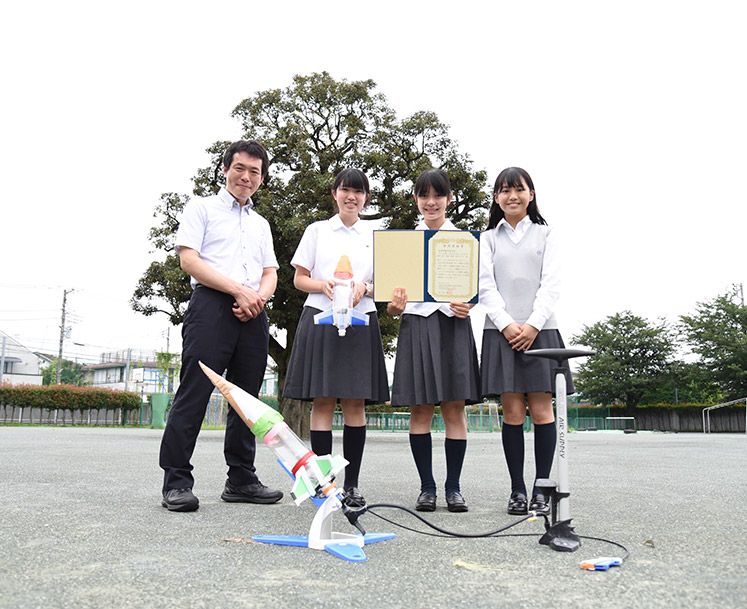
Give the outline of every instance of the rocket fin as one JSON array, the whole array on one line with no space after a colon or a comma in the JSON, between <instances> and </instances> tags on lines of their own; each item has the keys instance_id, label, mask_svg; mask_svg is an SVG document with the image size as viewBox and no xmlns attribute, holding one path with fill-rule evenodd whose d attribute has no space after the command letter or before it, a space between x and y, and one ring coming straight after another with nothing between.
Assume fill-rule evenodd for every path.
<instances>
[{"instance_id":1,"label":"rocket fin","mask_svg":"<svg viewBox=\"0 0 747 609\"><path fill-rule=\"evenodd\" d=\"M323 456L315 456L310 460L309 465L314 468L316 474L320 480L327 480L333 475L335 475L342 471L349 462L340 455L325 455Z\"/></svg>"},{"instance_id":2,"label":"rocket fin","mask_svg":"<svg viewBox=\"0 0 747 609\"><path fill-rule=\"evenodd\" d=\"M314 316L314 323L318 325L332 325L334 322L333 309L329 309L315 315Z\"/></svg>"},{"instance_id":3,"label":"rocket fin","mask_svg":"<svg viewBox=\"0 0 747 609\"><path fill-rule=\"evenodd\" d=\"M311 482L305 473L302 470L298 472L291 490L291 494L294 499L295 504L299 505L307 498L315 495L316 490L312 487Z\"/></svg>"},{"instance_id":4,"label":"rocket fin","mask_svg":"<svg viewBox=\"0 0 747 609\"><path fill-rule=\"evenodd\" d=\"M351 325L362 325L369 326L369 319L368 315L359 312L353 309L351 312Z\"/></svg>"}]
</instances>

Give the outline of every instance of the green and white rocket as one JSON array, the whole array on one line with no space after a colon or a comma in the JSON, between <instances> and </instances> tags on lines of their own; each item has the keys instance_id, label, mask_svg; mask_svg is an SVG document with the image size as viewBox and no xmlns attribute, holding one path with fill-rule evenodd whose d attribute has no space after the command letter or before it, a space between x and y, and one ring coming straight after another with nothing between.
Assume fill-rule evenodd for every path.
<instances>
[{"instance_id":1,"label":"green and white rocket","mask_svg":"<svg viewBox=\"0 0 747 609\"><path fill-rule=\"evenodd\" d=\"M275 454L283 467L294 479L291 495L297 505L307 498L313 497L326 498L336 493L338 489L334 481L336 475L348 464L342 456L318 456L306 446L302 440L288 427L281 414L260 400L224 378L201 362L200 367L258 439L262 440Z\"/></svg>"}]
</instances>

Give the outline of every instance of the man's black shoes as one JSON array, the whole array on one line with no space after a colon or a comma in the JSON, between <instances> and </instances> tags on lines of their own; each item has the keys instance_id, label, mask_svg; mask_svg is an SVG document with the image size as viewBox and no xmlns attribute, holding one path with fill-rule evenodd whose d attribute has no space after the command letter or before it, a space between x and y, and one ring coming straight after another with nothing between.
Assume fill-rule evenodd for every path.
<instances>
[{"instance_id":1,"label":"man's black shoes","mask_svg":"<svg viewBox=\"0 0 747 609\"><path fill-rule=\"evenodd\" d=\"M170 511L189 512L198 510L199 505L199 501L190 488L182 489L171 489L163 492L162 506L166 508Z\"/></svg>"},{"instance_id":2,"label":"man's black shoes","mask_svg":"<svg viewBox=\"0 0 747 609\"><path fill-rule=\"evenodd\" d=\"M247 485L239 486L234 486L227 482L224 490L221 496L222 500L228 502L242 502L247 503L270 504L275 503L283 497L282 491L271 489L259 482Z\"/></svg>"}]
</instances>

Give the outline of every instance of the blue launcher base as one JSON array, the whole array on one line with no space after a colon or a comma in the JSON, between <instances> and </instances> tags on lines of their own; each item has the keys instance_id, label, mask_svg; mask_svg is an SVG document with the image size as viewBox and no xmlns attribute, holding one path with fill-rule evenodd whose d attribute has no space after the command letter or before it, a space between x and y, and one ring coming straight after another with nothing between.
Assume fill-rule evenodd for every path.
<instances>
[{"instance_id":1,"label":"blue launcher base","mask_svg":"<svg viewBox=\"0 0 747 609\"><path fill-rule=\"evenodd\" d=\"M355 544L343 542L333 542L325 545L324 550L334 556L350 562L362 562L368 560L362 548ZM308 536L304 535L262 535L260 536L253 536L252 540L256 542L269 544L302 547L308 547ZM369 533L363 536L363 541L364 545L396 538L396 535L392 533Z\"/></svg>"}]
</instances>

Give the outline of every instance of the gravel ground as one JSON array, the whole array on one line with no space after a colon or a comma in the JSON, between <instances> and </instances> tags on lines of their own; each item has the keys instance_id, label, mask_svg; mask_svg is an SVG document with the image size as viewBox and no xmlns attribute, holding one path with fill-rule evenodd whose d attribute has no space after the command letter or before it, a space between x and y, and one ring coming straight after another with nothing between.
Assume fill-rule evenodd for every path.
<instances>
[{"instance_id":1,"label":"gravel ground","mask_svg":"<svg viewBox=\"0 0 747 609\"><path fill-rule=\"evenodd\" d=\"M404 530L366 513L360 521L369 532L396 532L396 539L366 546L367 562L348 563L321 551L253 543L253 534L307 534L315 509L309 501L297 508L288 497L272 506L223 503L219 497L225 478L221 431L202 432L193 460L200 509L193 513L171 513L160 506L161 471L157 465L161 430L137 429L1 427L0 432L0 608L201 608L370 607L437 608L538 607L553 603L577 608L622 607L742 607L747 597L745 502L747 495L747 436L732 434L678 434L586 432L570 434L571 514L579 535L611 539L629 548L630 556L622 567L588 573L579 567L579 561L597 556L619 556L623 551L603 542L585 538L578 553L559 553L537 543L543 528L541 521L522 523L510 531L532 536L473 539L444 539ZM471 510L464 514L447 513L441 493L438 510L427 517L441 526L461 532L486 532L513 522L505 512L509 485L498 434L472 433L469 440L461 487ZM419 490L406 434L370 432L360 484L368 502L413 505ZM290 481L267 448L258 446L257 469L266 485L289 491ZM438 481L444 479L443 434L434 434L434 465ZM377 512L411 527L418 523L403 512L382 509ZM335 531L355 532L342 516L335 516ZM527 434L527 478L531 478L532 435Z\"/></svg>"}]
</instances>

